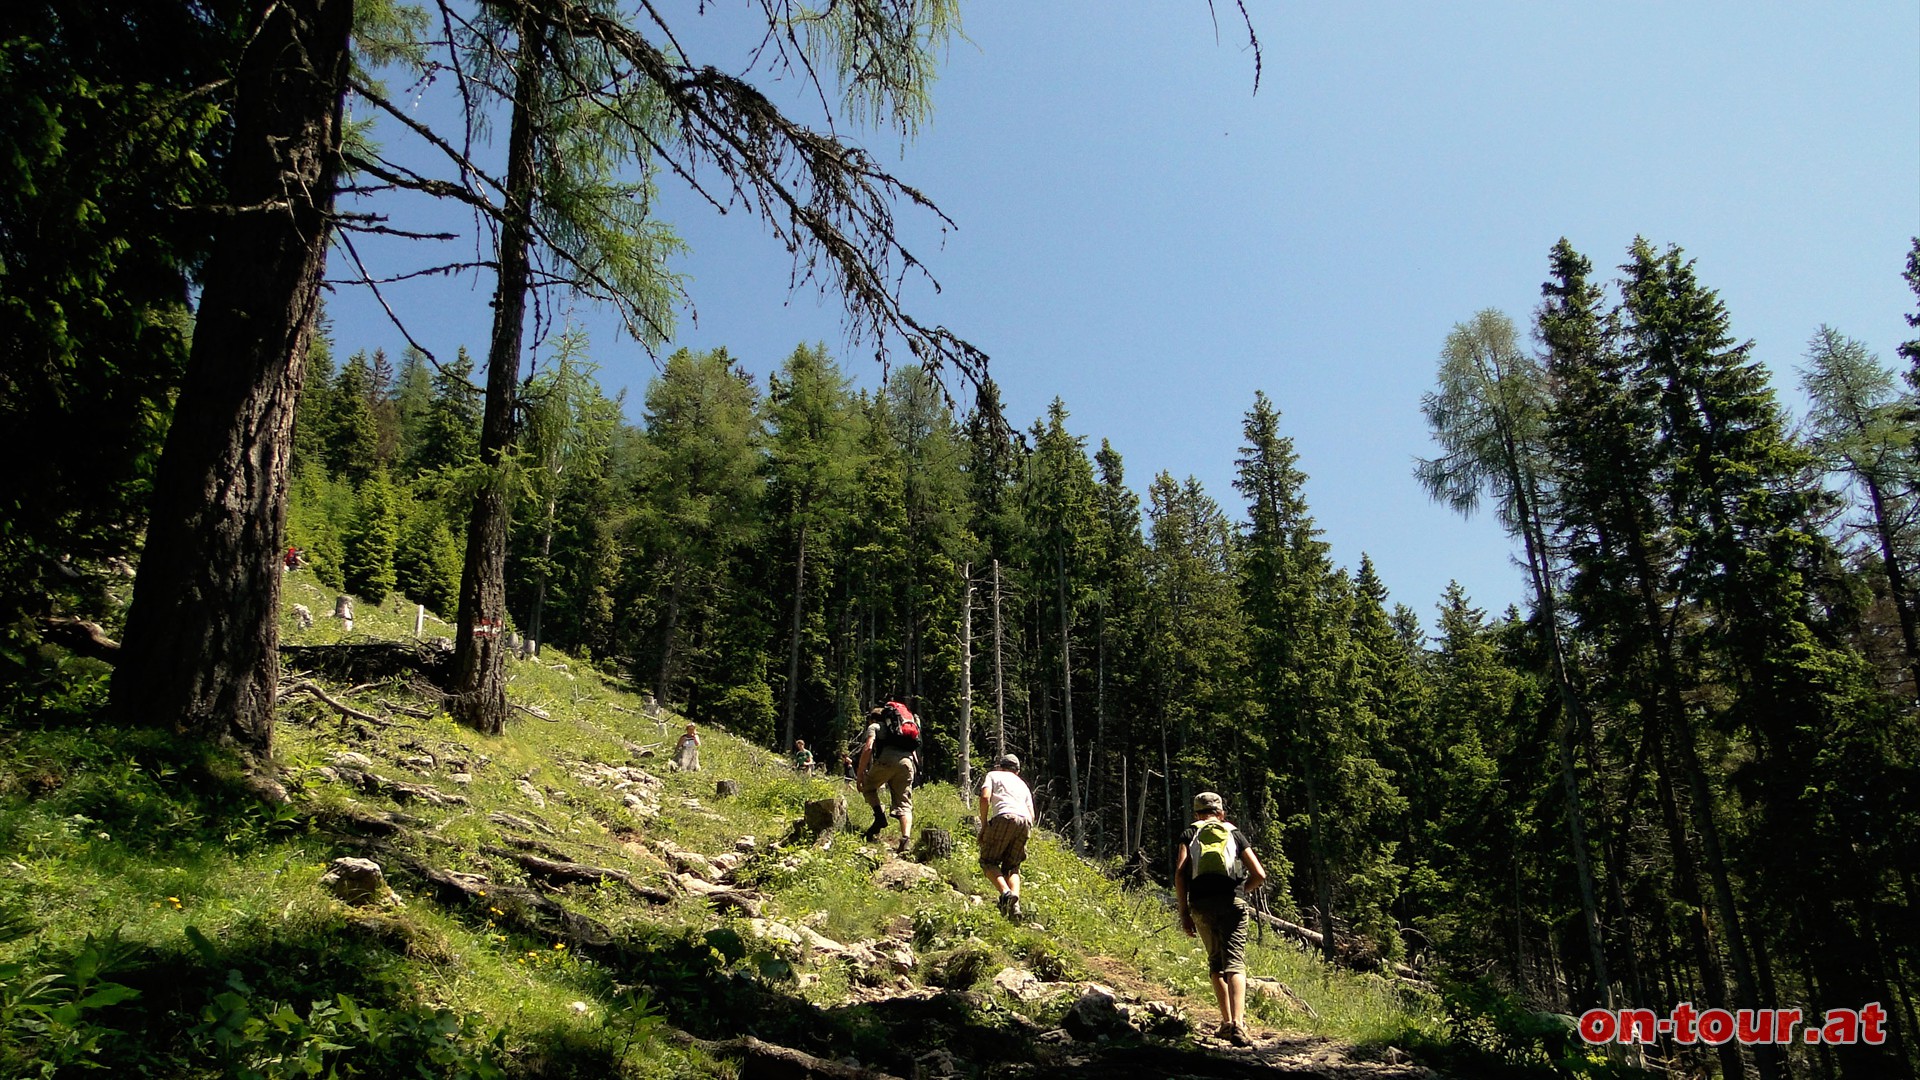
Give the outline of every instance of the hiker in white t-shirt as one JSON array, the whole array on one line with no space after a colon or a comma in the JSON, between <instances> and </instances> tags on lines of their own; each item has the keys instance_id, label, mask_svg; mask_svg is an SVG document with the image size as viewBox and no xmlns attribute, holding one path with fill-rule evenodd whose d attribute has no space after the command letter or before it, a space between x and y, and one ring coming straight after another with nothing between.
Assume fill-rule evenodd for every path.
<instances>
[{"instance_id":1,"label":"hiker in white t-shirt","mask_svg":"<svg viewBox=\"0 0 1920 1080\"><path fill-rule=\"evenodd\" d=\"M1034 821L1034 810L1030 789L1018 774L1020 763L1016 755L1007 754L1000 757L993 768L983 776L978 790L981 831L979 835L980 865L999 893L998 907L1009 920L1021 917L1019 897L1021 879L1018 871L1026 856L1026 846Z\"/></svg>"}]
</instances>

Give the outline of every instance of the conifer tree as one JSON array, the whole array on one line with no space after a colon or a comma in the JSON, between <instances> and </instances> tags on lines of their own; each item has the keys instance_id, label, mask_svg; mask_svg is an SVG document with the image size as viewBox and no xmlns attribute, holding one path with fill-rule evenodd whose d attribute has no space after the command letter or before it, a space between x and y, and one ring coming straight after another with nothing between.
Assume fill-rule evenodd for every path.
<instances>
[{"instance_id":1,"label":"conifer tree","mask_svg":"<svg viewBox=\"0 0 1920 1080\"><path fill-rule=\"evenodd\" d=\"M359 485L357 510L352 527L345 536L345 588L371 603L380 605L394 589L396 584L395 557L400 535L400 513L393 484L384 469L377 468Z\"/></svg>"},{"instance_id":2,"label":"conifer tree","mask_svg":"<svg viewBox=\"0 0 1920 1080\"><path fill-rule=\"evenodd\" d=\"M342 368L329 393L332 414L323 424L330 438L326 448L326 460L330 472L347 477L356 484L365 482L374 472L380 461L380 432L372 407L374 378L372 365L365 351L356 351Z\"/></svg>"}]
</instances>

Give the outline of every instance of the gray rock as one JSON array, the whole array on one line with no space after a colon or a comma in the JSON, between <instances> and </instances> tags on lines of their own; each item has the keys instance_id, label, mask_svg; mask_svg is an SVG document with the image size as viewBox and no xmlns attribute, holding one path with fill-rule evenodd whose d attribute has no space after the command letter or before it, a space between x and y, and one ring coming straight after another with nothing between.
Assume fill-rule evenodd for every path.
<instances>
[{"instance_id":1,"label":"gray rock","mask_svg":"<svg viewBox=\"0 0 1920 1080\"><path fill-rule=\"evenodd\" d=\"M399 899L385 881L381 866L372 860L350 857L342 857L334 859L327 873L322 876L319 883L344 902L357 906L368 904L378 904L382 906L401 906Z\"/></svg>"},{"instance_id":2,"label":"gray rock","mask_svg":"<svg viewBox=\"0 0 1920 1080\"><path fill-rule=\"evenodd\" d=\"M1098 984L1088 984L1086 989L1067 1011L1061 1025L1079 1041L1086 1042L1124 1032L1130 1027L1126 1015L1122 1013L1117 996L1112 989Z\"/></svg>"}]
</instances>

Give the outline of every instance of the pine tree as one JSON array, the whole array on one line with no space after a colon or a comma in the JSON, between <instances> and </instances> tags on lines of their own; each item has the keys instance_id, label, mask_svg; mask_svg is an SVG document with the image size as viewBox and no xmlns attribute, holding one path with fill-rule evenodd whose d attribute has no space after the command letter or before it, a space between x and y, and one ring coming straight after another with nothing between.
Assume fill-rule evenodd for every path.
<instances>
[{"instance_id":1,"label":"pine tree","mask_svg":"<svg viewBox=\"0 0 1920 1080\"><path fill-rule=\"evenodd\" d=\"M330 472L348 477L356 484L365 482L378 467L380 459L380 430L371 406L374 394L374 377L372 365L365 351L357 351L348 359L331 389L332 414L322 425L329 435L326 451L326 462Z\"/></svg>"},{"instance_id":2,"label":"pine tree","mask_svg":"<svg viewBox=\"0 0 1920 1080\"><path fill-rule=\"evenodd\" d=\"M439 470L458 469L477 461L480 414L480 391L470 381L475 366L466 349L461 346L453 360L444 365L431 376L432 393L424 413L419 419L419 430L407 456L408 467L414 475Z\"/></svg>"},{"instance_id":3,"label":"pine tree","mask_svg":"<svg viewBox=\"0 0 1920 1080\"><path fill-rule=\"evenodd\" d=\"M345 584L347 589L370 603L381 604L394 589L396 584L395 556L400 536L400 513L393 485L384 469L377 468L359 485L357 512L352 526L345 536Z\"/></svg>"}]
</instances>

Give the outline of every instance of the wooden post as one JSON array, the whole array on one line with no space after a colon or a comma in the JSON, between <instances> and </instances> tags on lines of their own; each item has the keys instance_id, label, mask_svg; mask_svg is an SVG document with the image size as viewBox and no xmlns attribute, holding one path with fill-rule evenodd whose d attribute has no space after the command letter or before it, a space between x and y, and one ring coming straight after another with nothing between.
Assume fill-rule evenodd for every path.
<instances>
[{"instance_id":1,"label":"wooden post","mask_svg":"<svg viewBox=\"0 0 1920 1080\"><path fill-rule=\"evenodd\" d=\"M424 626L424 604L417 605L414 633L416 640L422 638Z\"/></svg>"}]
</instances>

